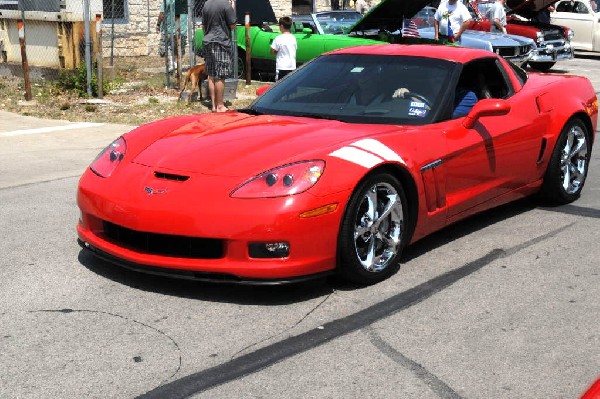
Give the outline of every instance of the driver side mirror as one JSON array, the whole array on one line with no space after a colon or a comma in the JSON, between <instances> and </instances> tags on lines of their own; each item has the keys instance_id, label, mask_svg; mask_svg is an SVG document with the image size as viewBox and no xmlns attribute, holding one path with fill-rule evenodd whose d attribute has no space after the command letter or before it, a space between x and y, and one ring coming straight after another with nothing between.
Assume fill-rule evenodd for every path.
<instances>
[{"instance_id":1,"label":"driver side mirror","mask_svg":"<svg viewBox=\"0 0 600 399\"><path fill-rule=\"evenodd\" d=\"M463 120L463 126L470 130L481 117L490 116L502 116L508 114L511 109L510 103L506 100L500 99L484 99L477 102Z\"/></svg>"},{"instance_id":2,"label":"driver side mirror","mask_svg":"<svg viewBox=\"0 0 600 399\"><path fill-rule=\"evenodd\" d=\"M302 33L309 35L311 35L313 32L311 28L306 27L302 29Z\"/></svg>"}]
</instances>

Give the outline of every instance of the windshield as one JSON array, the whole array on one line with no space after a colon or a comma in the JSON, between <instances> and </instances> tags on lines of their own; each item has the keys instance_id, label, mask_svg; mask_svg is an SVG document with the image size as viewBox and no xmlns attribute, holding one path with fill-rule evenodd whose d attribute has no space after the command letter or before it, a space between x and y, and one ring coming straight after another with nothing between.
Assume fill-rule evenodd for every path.
<instances>
[{"instance_id":1,"label":"windshield","mask_svg":"<svg viewBox=\"0 0 600 399\"><path fill-rule=\"evenodd\" d=\"M477 7L483 18L491 19L489 15L495 3L496 2L492 1L490 2L483 2L477 3ZM477 18L477 16L474 10L469 3L469 10L471 14L472 18ZM505 6L505 11L508 12L511 10L509 8Z\"/></svg>"},{"instance_id":2,"label":"windshield","mask_svg":"<svg viewBox=\"0 0 600 399\"><path fill-rule=\"evenodd\" d=\"M335 119L351 123L400 124L420 125L431 123L440 106L444 92L455 64L449 61L422 57L355 54L332 54L322 56L307 64L275 85L255 101L251 106L256 112L281 115L304 116Z\"/></svg>"},{"instance_id":3,"label":"windshield","mask_svg":"<svg viewBox=\"0 0 600 399\"><path fill-rule=\"evenodd\" d=\"M418 28L429 27L434 26L434 17L436 9L432 7L426 6L417 13L411 20L416 24Z\"/></svg>"},{"instance_id":4,"label":"windshield","mask_svg":"<svg viewBox=\"0 0 600 399\"><path fill-rule=\"evenodd\" d=\"M347 33L350 28L360 19L362 18L362 14L352 11L346 12L338 12L322 13L316 14L316 18L322 29L324 34L340 34Z\"/></svg>"}]
</instances>

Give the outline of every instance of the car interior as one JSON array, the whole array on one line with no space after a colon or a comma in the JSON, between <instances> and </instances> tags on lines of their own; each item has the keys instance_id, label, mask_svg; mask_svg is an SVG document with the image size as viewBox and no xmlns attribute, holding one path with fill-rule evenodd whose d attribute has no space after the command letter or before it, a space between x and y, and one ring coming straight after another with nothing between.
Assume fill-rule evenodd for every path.
<instances>
[{"instance_id":1,"label":"car interior","mask_svg":"<svg viewBox=\"0 0 600 399\"><path fill-rule=\"evenodd\" d=\"M558 4L556 8L556 12L567 12L571 13L586 14L590 12L587 7L584 3L577 1L566 1Z\"/></svg>"},{"instance_id":2,"label":"car interior","mask_svg":"<svg viewBox=\"0 0 600 399\"><path fill-rule=\"evenodd\" d=\"M498 67L495 59L491 58L486 60L477 60L464 65L459 81L465 83L469 89L475 93L479 100L487 98L507 98L511 93L505 77Z\"/></svg>"}]
</instances>

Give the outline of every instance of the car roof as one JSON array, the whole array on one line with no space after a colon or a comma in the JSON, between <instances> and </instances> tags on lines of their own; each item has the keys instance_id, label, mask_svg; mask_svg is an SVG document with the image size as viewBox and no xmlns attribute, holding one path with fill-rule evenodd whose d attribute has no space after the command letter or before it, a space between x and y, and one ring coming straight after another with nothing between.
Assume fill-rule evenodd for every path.
<instances>
[{"instance_id":1,"label":"car roof","mask_svg":"<svg viewBox=\"0 0 600 399\"><path fill-rule=\"evenodd\" d=\"M446 60L463 64L479 58L485 58L496 57L496 55L486 50L444 45L412 44L408 45L394 44L383 44L379 45L368 45L345 48L333 51L328 54L355 54L378 55L387 55L414 56Z\"/></svg>"}]
</instances>

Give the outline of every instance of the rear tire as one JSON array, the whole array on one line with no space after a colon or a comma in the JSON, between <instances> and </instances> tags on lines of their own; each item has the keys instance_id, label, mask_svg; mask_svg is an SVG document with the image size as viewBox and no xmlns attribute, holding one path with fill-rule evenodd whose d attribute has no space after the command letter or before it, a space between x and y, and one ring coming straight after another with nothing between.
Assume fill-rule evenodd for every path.
<instances>
[{"instance_id":1,"label":"rear tire","mask_svg":"<svg viewBox=\"0 0 600 399\"><path fill-rule=\"evenodd\" d=\"M408 212L406 195L398 179L388 173L379 173L368 177L359 184L350 198L341 226L338 241L338 275L344 279L356 283L369 285L382 281L397 272L400 266L399 262L403 249L407 243Z\"/></svg>"},{"instance_id":2,"label":"rear tire","mask_svg":"<svg viewBox=\"0 0 600 399\"><path fill-rule=\"evenodd\" d=\"M238 47L237 56L238 74L237 78L240 79L245 79L246 75L246 54L244 50Z\"/></svg>"},{"instance_id":3,"label":"rear tire","mask_svg":"<svg viewBox=\"0 0 600 399\"><path fill-rule=\"evenodd\" d=\"M590 160L591 148L590 135L586 126L580 119L572 119L564 127L557 141L545 174L544 180L540 194L542 200L553 205L562 205L575 201L580 195L584 185L588 170Z\"/></svg>"}]
</instances>

